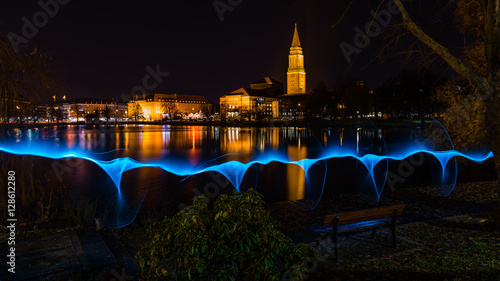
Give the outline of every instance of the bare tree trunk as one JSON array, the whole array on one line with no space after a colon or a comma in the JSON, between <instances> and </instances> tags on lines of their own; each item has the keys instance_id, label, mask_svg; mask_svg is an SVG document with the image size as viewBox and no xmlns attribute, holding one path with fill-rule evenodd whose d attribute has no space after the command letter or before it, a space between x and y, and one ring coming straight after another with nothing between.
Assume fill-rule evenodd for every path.
<instances>
[{"instance_id":1,"label":"bare tree trunk","mask_svg":"<svg viewBox=\"0 0 500 281\"><path fill-rule=\"evenodd\" d=\"M486 104L486 121L487 129L489 137L490 144L489 146L493 153L493 158L498 179L500 179L500 103L499 91L496 91L493 97L490 98ZM493 217L496 222L496 226L497 230L500 230L500 198L493 212ZM500 196L500 180L499 181L497 191Z\"/></svg>"},{"instance_id":2,"label":"bare tree trunk","mask_svg":"<svg viewBox=\"0 0 500 281\"><path fill-rule=\"evenodd\" d=\"M500 196L500 0L477 0L481 5L484 16L484 26L482 30L482 36L484 40L487 65L490 81L470 69L459 59L449 52L449 50L424 33L410 17L401 1L402 0L393 0L399 8L402 14L405 28L442 58L458 73L470 81L481 93L486 105L486 126L490 141L489 145L494 155L493 159L495 164L496 173L499 180L497 191ZM500 231L500 198L493 214L496 224L496 228Z\"/></svg>"},{"instance_id":3,"label":"bare tree trunk","mask_svg":"<svg viewBox=\"0 0 500 281\"><path fill-rule=\"evenodd\" d=\"M500 0L477 0L480 2L484 16L484 30L482 36L485 43L485 50L489 79L490 92L487 92L484 96L486 108L486 126L490 142L489 146L493 153L493 158L497 175L499 181L497 189L498 195L500 196ZM493 217L496 222L496 229L500 231L500 198L493 212Z\"/></svg>"}]
</instances>

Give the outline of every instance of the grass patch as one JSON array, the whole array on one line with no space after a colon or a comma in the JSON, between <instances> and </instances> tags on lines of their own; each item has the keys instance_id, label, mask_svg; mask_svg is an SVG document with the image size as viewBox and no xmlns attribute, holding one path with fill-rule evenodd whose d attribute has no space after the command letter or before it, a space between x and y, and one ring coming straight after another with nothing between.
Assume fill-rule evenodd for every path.
<instances>
[{"instance_id":1,"label":"grass patch","mask_svg":"<svg viewBox=\"0 0 500 281\"><path fill-rule=\"evenodd\" d=\"M500 237L497 232L487 231L487 215L479 216L463 216L431 222L415 223L403 226L398 229L399 235L422 245L422 247L417 250L390 257L384 257L364 262L353 264L340 269L327 270L319 271L313 279L318 280L426 280L500 280Z\"/></svg>"}]
</instances>

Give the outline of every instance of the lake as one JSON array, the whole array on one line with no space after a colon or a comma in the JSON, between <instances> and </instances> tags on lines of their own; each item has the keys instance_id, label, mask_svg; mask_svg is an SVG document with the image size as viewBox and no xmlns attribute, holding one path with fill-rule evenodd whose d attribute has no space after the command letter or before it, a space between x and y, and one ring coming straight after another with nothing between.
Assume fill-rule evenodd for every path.
<instances>
[{"instance_id":1,"label":"lake","mask_svg":"<svg viewBox=\"0 0 500 281\"><path fill-rule=\"evenodd\" d=\"M114 206L113 225L119 226L133 218L139 209L171 208L179 209L188 204L195 195L204 194L212 198L222 193L232 193L235 186L241 190L254 188L264 195L266 202L301 200L303 208L313 208L321 197L346 192L356 192L367 195L367 200L376 200L377 194L365 186L378 186L380 193L386 179L388 168L395 169L393 161L383 160L374 167L372 179L367 169L360 161L352 157L340 157L346 155L362 156L369 154L385 156L400 152L414 145L426 133L422 127L395 127L379 129L369 121L356 126L311 128L305 127L232 127L208 126L124 125L105 127L66 126L62 127L52 126L12 131L0 141L0 147L30 151L34 154L52 157L59 152L74 153L85 158L47 159L43 168L52 180L51 185L56 184L71 189L73 198L89 198L104 206ZM414 176L424 183L432 177L427 175L430 165L426 164L419 166ZM130 159L134 161L115 168L112 163L114 159ZM333 151L339 157L322 157ZM119 188L109 175L119 178ZM311 161L298 161L311 158Z\"/></svg>"}]
</instances>

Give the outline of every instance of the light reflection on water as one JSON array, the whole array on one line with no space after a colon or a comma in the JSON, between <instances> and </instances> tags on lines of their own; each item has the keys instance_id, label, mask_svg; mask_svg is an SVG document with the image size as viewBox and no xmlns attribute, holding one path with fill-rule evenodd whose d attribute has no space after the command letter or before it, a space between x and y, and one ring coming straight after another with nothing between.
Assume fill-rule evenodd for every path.
<instances>
[{"instance_id":1,"label":"light reflection on water","mask_svg":"<svg viewBox=\"0 0 500 281\"><path fill-rule=\"evenodd\" d=\"M87 128L83 126L70 126L62 128L46 127L40 129L16 130L12 136L16 141L36 144L45 143L52 144L59 148L67 148L86 153L101 153L113 151L102 156L107 159L130 157L143 163L159 161L175 161L193 166L198 166L224 155L218 163L234 160L246 163L266 154L275 153L287 156L290 161L319 157L325 148L345 149L347 151L357 151L359 155L371 153L383 152L380 143L381 133L367 128L325 128L313 130L299 127L241 127L149 125L139 126L128 125L94 128ZM255 168L258 172L257 181L250 180L245 187L255 187L273 201L292 200L318 197L320 193L317 189L322 188L323 176L326 172L324 164L312 169L320 170L307 180L304 171L298 165L281 164ZM206 180L194 177L186 182L178 185L188 184L195 188L202 188ZM86 178L95 176L85 169L81 169L76 177ZM165 183L158 184L157 188L164 188ZM169 188L175 183L169 182ZM131 183L125 182L121 185L126 185ZM134 188L141 189L141 185ZM152 187L150 183L148 189Z\"/></svg>"},{"instance_id":2,"label":"light reflection on water","mask_svg":"<svg viewBox=\"0 0 500 281\"><path fill-rule=\"evenodd\" d=\"M265 196L267 202L304 199L312 207L322 197L324 185L330 191L354 190L366 200L377 201L384 185L388 169L388 160L383 160L370 168L365 162L341 155L357 156L372 155L382 156L395 155L393 148L416 149L417 140L426 134L421 128L393 128L381 130L367 122L363 126L339 128L260 127L174 126L118 126L95 128L87 128L82 126L56 127L46 127L39 129L13 130L7 138L0 139L0 147L6 142L42 149L48 148L75 151L82 155L92 155L91 159L106 160L128 157L144 163L160 162L183 167L192 167L191 171L201 171L200 167L214 166L234 160L244 163L267 158L273 160L285 158L289 161L271 162L265 165L256 163L238 173L241 166L233 165L224 170L216 170L228 177L237 175L240 189L255 188ZM104 206L113 205L109 202L126 203L131 213L123 215L121 207L116 213L118 222L112 225L122 225L123 221L135 216L134 212L144 203L146 207L159 206L173 198L183 201L206 191L207 184L216 182L209 172L193 173L189 177L177 176L169 170L142 167L123 173L119 193L113 187L110 178L115 172L105 173L90 161L82 161L87 163L81 165L70 175L66 175L61 185L71 185L75 198L84 196L101 200ZM304 169L298 165L287 163L306 159L327 159L311 163L311 168ZM456 180L456 165L450 162L446 167L447 173ZM443 194L451 191L448 179L440 179ZM387 149L384 139L396 145ZM441 160L431 157L431 164ZM322 158L323 154L339 156ZM45 168L51 171L49 163ZM219 192L229 193L231 189Z\"/></svg>"}]
</instances>

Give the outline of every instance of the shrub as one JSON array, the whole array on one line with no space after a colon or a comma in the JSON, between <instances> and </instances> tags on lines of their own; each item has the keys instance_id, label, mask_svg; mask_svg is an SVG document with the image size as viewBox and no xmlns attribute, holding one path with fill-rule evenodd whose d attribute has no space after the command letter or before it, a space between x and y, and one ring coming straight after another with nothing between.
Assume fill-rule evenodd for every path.
<instances>
[{"instance_id":1,"label":"shrub","mask_svg":"<svg viewBox=\"0 0 500 281\"><path fill-rule=\"evenodd\" d=\"M140 280L281 280L281 276L285 271L304 272L303 262L305 258L312 255L312 248L303 244L295 245L288 237L276 230L276 223L272 220L268 211L264 209L262 195L251 189L243 193L236 192L232 195L220 195L216 201L212 210L208 210L209 199L203 195L195 198L193 205L186 208L172 217L152 225L147 231L152 240L141 249L136 258L142 270L140 276Z\"/></svg>"}]
</instances>

